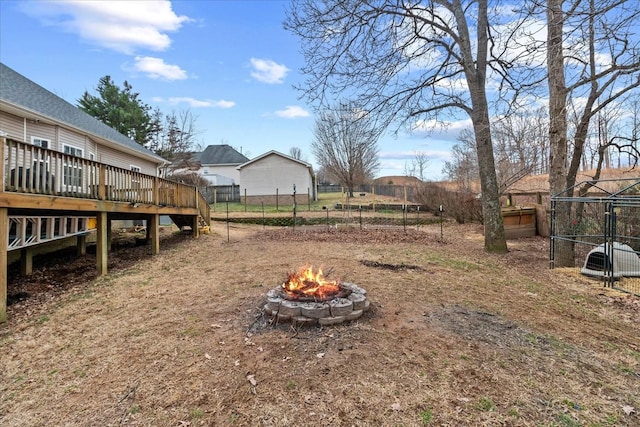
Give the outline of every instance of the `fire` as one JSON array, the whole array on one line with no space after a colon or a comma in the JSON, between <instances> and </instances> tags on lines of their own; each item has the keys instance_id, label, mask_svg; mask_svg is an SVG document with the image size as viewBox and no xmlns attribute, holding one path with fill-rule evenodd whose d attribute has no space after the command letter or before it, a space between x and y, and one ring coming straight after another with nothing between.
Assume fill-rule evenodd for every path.
<instances>
[{"instance_id":1,"label":"fire","mask_svg":"<svg viewBox=\"0 0 640 427\"><path fill-rule=\"evenodd\" d=\"M303 268L299 271L295 273L289 273L287 282L282 284L282 288L285 293L294 299L311 299L319 301L330 299L340 292L341 289L338 282L325 280L321 267L316 274L311 266L307 268Z\"/></svg>"}]
</instances>

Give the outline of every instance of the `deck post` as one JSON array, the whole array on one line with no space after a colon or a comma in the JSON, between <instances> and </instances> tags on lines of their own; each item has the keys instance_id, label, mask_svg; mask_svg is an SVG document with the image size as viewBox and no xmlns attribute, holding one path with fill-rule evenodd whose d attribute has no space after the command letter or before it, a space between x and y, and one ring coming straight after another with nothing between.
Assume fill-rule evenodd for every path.
<instances>
[{"instance_id":1,"label":"deck post","mask_svg":"<svg viewBox=\"0 0 640 427\"><path fill-rule=\"evenodd\" d=\"M199 235L199 217L196 215L192 217L192 226L193 234L192 232L193 237L198 237Z\"/></svg>"},{"instance_id":2,"label":"deck post","mask_svg":"<svg viewBox=\"0 0 640 427\"><path fill-rule=\"evenodd\" d=\"M79 235L77 236L76 247L76 254L78 257L85 256L86 254L86 235Z\"/></svg>"},{"instance_id":3,"label":"deck post","mask_svg":"<svg viewBox=\"0 0 640 427\"><path fill-rule=\"evenodd\" d=\"M6 322L7 318L6 312L7 304L7 249L9 238L8 232L9 228L8 209L0 206L0 323Z\"/></svg>"},{"instance_id":4,"label":"deck post","mask_svg":"<svg viewBox=\"0 0 640 427\"><path fill-rule=\"evenodd\" d=\"M30 276L33 272L33 247L27 247L22 249L21 250L20 258L21 266L21 274L24 276Z\"/></svg>"},{"instance_id":5,"label":"deck post","mask_svg":"<svg viewBox=\"0 0 640 427\"><path fill-rule=\"evenodd\" d=\"M99 200L107 200L107 196L106 173L105 165L100 163L99 167L98 176L99 174L98 181L99 185L98 190L98 196Z\"/></svg>"},{"instance_id":6,"label":"deck post","mask_svg":"<svg viewBox=\"0 0 640 427\"><path fill-rule=\"evenodd\" d=\"M5 191L6 181L6 172L5 167L9 170L9 166L5 166L5 160L4 156L6 143L6 138L2 137L1 139L0 137L0 153L2 156L2 161L0 161L0 192L4 192Z\"/></svg>"},{"instance_id":7,"label":"deck post","mask_svg":"<svg viewBox=\"0 0 640 427\"><path fill-rule=\"evenodd\" d=\"M96 216L97 222L96 262L97 276L103 276L107 274L109 238L108 233L108 221L106 212L98 212Z\"/></svg>"},{"instance_id":8,"label":"deck post","mask_svg":"<svg viewBox=\"0 0 640 427\"><path fill-rule=\"evenodd\" d=\"M154 214L149 216L147 227L150 232L151 248L152 255L156 255L160 253L159 234L159 214Z\"/></svg>"}]
</instances>

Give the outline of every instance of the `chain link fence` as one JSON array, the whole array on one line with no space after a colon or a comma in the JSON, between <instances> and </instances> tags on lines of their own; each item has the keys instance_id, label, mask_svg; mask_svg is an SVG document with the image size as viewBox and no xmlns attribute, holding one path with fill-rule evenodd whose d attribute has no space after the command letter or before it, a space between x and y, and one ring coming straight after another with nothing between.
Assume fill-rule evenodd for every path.
<instances>
[{"instance_id":1,"label":"chain link fence","mask_svg":"<svg viewBox=\"0 0 640 427\"><path fill-rule=\"evenodd\" d=\"M365 229L366 228L385 228L418 229L422 226L443 223L443 217L422 210L416 205L401 205L397 207L386 209L373 210L356 207L348 207L344 209L333 209L326 207L322 209L309 209L281 211L277 213L263 211L257 212L226 212L223 204L218 206L217 213L212 213L212 220L224 222L261 225L265 227L322 228L327 229L345 227Z\"/></svg>"},{"instance_id":2,"label":"chain link fence","mask_svg":"<svg viewBox=\"0 0 640 427\"><path fill-rule=\"evenodd\" d=\"M572 259L582 274L602 280L609 287L640 296L640 179L629 179L590 181L583 182L551 198L551 234L550 259L552 267L561 258L563 264ZM573 194L584 194L577 197Z\"/></svg>"}]
</instances>

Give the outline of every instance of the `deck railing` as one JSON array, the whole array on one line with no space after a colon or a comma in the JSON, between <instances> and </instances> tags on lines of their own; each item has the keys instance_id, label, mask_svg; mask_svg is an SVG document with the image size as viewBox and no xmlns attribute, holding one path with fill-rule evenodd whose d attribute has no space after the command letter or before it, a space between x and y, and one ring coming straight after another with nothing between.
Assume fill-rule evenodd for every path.
<instances>
[{"instance_id":1,"label":"deck railing","mask_svg":"<svg viewBox=\"0 0 640 427\"><path fill-rule=\"evenodd\" d=\"M0 176L2 180L0 191L37 194L156 205L158 206L196 208L208 224L209 220L209 207L205 199L195 187L82 158L5 137L0 137L0 151L3 155L4 162L0 163Z\"/></svg>"}]
</instances>

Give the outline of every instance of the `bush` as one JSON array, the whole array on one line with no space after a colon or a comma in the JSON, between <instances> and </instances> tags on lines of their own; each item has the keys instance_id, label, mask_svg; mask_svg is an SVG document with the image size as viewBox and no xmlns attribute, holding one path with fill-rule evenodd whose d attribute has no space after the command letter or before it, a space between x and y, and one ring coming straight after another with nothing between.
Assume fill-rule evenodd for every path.
<instances>
[{"instance_id":1,"label":"bush","mask_svg":"<svg viewBox=\"0 0 640 427\"><path fill-rule=\"evenodd\" d=\"M482 208L482 201L478 194L469 190L451 190L446 188L443 184L428 182L423 184L418 188L417 197L417 202L425 207L431 212L437 215L439 214L439 206L442 205L444 210L444 215L452 217L460 224L473 221L483 223Z\"/></svg>"}]
</instances>

